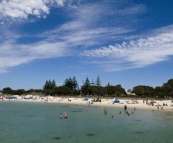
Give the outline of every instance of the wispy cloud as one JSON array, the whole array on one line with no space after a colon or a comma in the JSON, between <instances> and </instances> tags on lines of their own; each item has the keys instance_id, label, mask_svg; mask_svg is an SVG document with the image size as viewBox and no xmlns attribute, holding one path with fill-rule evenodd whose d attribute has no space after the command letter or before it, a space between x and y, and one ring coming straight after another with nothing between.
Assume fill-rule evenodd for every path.
<instances>
[{"instance_id":1,"label":"wispy cloud","mask_svg":"<svg viewBox=\"0 0 173 143\"><path fill-rule=\"evenodd\" d=\"M65 48L67 47L62 43L56 42L58 43L47 43L41 42L39 43L28 45L18 45L10 43L11 44L5 43L1 45L0 46L0 73L7 72L7 69L10 67L18 66L18 65L30 62L31 61L38 59L55 58L66 56L68 56L73 52L68 51L70 50Z\"/></svg>"},{"instance_id":2,"label":"wispy cloud","mask_svg":"<svg viewBox=\"0 0 173 143\"><path fill-rule=\"evenodd\" d=\"M110 3L103 3L81 4L77 2L76 6L73 0L68 1L64 0L40 0L36 1L30 0L12 0L14 1L3 0L0 4L0 9L1 19L8 17L26 19L31 15L38 18L45 17L50 14L52 4L62 7L66 4L71 7L64 9L65 13L68 11L68 16L70 20L65 23L58 25L55 29L37 34L28 36L45 38L38 42L30 44L20 44L16 41L25 35L20 35L20 32L12 31L10 26L4 26L7 24L2 21L0 27L4 32L0 34L0 41L5 41L0 44L0 73L5 72L11 67L30 62L37 59L56 58L66 56L76 56L81 55L85 57L90 57L89 63L100 65L102 68L113 70L111 71L126 69L122 66L126 64L126 68L142 67L157 62L162 61L169 57L167 52L165 56L156 54L157 46L161 45L156 42L159 37L164 38L164 34L158 36L129 41L128 43L116 44L118 40L128 39L128 36L135 36L131 33L136 30L130 26L132 21L137 19L132 19L137 15L142 14L146 12L146 7L143 5L129 5L122 9L117 3L115 10ZM101 45L108 45L109 41L110 43L114 43L116 45L90 50ZM171 39L165 37L170 41L161 43L162 49L164 45L168 49ZM144 58L145 54L151 55L150 52L155 52L155 55L147 59ZM129 24L121 18L123 16L130 20Z\"/></svg>"},{"instance_id":3,"label":"wispy cloud","mask_svg":"<svg viewBox=\"0 0 173 143\"><path fill-rule=\"evenodd\" d=\"M127 69L134 68L139 68L158 63L169 59L170 58L168 57L173 55L173 50L172 46L173 40L173 30L172 26L168 26L167 29L165 26L158 34L158 28L155 33L151 33L155 35L151 35L147 37L129 41L130 42L124 42L120 44L111 45L107 47L104 47L92 50L88 50L84 51L81 55L86 57L90 57L91 63L97 64L102 67L107 71L114 71ZM169 28L169 33L168 31Z\"/></svg>"}]
</instances>

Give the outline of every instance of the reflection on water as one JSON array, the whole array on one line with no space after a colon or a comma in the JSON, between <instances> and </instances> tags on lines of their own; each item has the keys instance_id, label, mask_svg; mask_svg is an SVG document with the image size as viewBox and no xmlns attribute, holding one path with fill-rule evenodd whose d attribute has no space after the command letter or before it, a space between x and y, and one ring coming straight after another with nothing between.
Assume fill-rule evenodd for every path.
<instances>
[{"instance_id":1,"label":"reflection on water","mask_svg":"<svg viewBox=\"0 0 173 143\"><path fill-rule=\"evenodd\" d=\"M135 112L129 116L120 108L105 107L108 109L108 114L105 115L102 107L97 107L81 105L69 105L55 104L39 103L5 102L0 102L0 142L5 143L5 142L10 143L18 143L22 142L29 143L53 143L58 141L58 143L97 143L103 143L107 142L114 143L116 140L116 143L151 143L155 142L160 143L173 143L172 133L173 135L173 111L164 111L156 110L153 112L149 110L135 110L127 108L129 113ZM68 115L68 119L60 119L60 113L62 113L66 111ZM111 116L115 116L112 120ZM121 111L121 114L118 113Z\"/></svg>"}]
</instances>

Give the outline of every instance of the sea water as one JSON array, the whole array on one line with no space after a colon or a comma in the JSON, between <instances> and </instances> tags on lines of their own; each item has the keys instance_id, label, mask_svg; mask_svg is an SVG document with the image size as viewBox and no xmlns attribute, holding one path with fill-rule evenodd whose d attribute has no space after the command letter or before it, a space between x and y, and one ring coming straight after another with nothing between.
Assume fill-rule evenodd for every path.
<instances>
[{"instance_id":1,"label":"sea water","mask_svg":"<svg viewBox=\"0 0 173 143\"><path fill-rule=\"evenodd\" d=\"M67 143L132 143L173 143L173 111L168 111L154 110L156 111L136 109L135 111L132 109L127 109L130 114L130 116L127 115L122 108L112 107L106 107L108 111L107 115L103 112L105 107L99 106L75 105L53 103L49 103L13 102L0 102L0 143ZM60 114L65 112L68 114L68 118L60 119ZM120 110L123 113L119 114Z\"/></svg>"}]
</instances>

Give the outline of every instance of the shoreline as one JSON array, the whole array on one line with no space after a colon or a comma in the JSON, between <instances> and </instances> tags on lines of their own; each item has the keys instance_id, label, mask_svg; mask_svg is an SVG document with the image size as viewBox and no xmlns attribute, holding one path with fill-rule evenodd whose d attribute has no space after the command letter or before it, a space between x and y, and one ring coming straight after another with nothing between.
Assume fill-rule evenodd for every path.
<instances>
[{"instance_id":1,"label":"shoreline","mask_svg":"<svg viewBox=\"0 0 173 143\"><path fill-rule=\"evenodd\" d=\"M85 98L65 98L55 97L49 96L45 98L33 99L21 99L23 98L17 99L4 99L0 101L1 102L24 102L47 103L67 104L74 104L79 105L94 106L111 107L124 108L125 105L129 108L143 109L156 110L167 110L172 111L173 109L173 103L170 101L172 100L154 100L154 104L153 106L148 104L146 104L146 100L138 99L139 100L119 99L120 103L113 103L113 100L115 99L110 99L102 98L102 101L100 102L92 102L92 99L88 98L88 101L85 101ZM152 101L153 100L148 100L148 103L151 103ZM166 106L163 106L164 105Z\"/></svg>"}]
</instances>

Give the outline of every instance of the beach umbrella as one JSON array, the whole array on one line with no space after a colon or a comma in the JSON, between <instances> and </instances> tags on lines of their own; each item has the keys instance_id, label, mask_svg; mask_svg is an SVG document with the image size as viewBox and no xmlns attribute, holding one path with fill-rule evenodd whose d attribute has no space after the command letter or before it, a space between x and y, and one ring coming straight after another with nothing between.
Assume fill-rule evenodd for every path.
<instances>
[{"instance_id":1,"label":"beach umbrella","mask_svg":"<svg viewBox=\"0 0 173 143\"><path fill-rule=\"evenodd\" d=\"M114 103L120 103L120 101L119 100L115 100Z\"/></svg>"}]
</instances>

